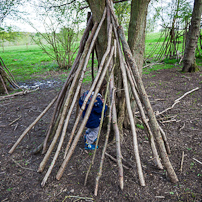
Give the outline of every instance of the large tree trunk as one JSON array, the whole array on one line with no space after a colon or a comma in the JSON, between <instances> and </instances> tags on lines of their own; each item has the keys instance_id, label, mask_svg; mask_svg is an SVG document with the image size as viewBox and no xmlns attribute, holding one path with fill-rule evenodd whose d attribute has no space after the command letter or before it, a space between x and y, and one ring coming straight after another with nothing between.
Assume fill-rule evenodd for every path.
<instances>
[{"instance_id":1,"label":"large tree trunk","mask_svg":"<svg viewBox=\"0 0 202 202\"><path fill-rule=\"evenodd\" d=\"M196 48L199 35L200 25L201 18L202 12L202 1L200 0L195 0L194 5L194 7L192 15L191 23L186 41L185 51L184 53L183 66L182 71L185 72L194 72L197 70L197 66L195 60L195 50Z\"/></svg>"},{"instance_id":2,"label":"large tree trunk","mask_svg":"<svg viewBox=\"0 0 202 202\"><path fill-rule=\"evenodd\" d=\"M145 32L147 12L148 5L150 1L151 0L132 0L131 5L131 15L128 36L129 45L139 69L140 73L141 76L142 73L142 69L144 57L145 43ZM107 43L107 29L106 22L105 22L102 27L101 31L100 31L96 45L96 51L98 59L98 65L105 51ZM102 16L103 11L105 6L105 0L87 0L93 15L93 19L94 23L95 21L99 22ZM122 129L121 125L123 124L124 118L124 111L126 111L122 108L125 107L125 103L124 105L125 100L119 99L119 102L118 123L120 131L122 131ZM115 81L117 85L117 87L121 89L122 84L117 82L121 79L119 79L119 73L118 71L116 76L115 74ZM124 126L127 128L129 127L129 120L126 114ZM136 109L134 101L131 102L133 110L133 113ZM118 93L118 97L122 97L122 95L120 96L119 94L125 93L120 91L120 93Z\"/></svg>"},{"instance_id":3,"label":"large tree trunk","mask_svg":"<svg viewBox=\"0 0 202 202\"><path fill-rule=\"evenodd\" d=\"M150 0L132 0L131 5L131 13L129 26L128 35L128 43L132 53L135 60L140 73L141 76L142 74L142 70L144 58L145 44L145 34L146 22L148 6ZM131 99L131 104L133 112L133 115L135 112L137 107L134 98L132 101ZM123 123L126 128L128 128L127 123L129 123L128 121ZM127 113L126 114L125 120L128 120ZM130 93L131 96L132 94L131 89L129 89Z\"/></svg>"},{"instance_id":4,"label":"large tree trunk","mask_svg":"<svg viewBox=\"0 0 202 202\"><path fill-rule=\"evenodd\" d=\"M107 25L106 20L105 20L101 29L98 36L96 44L96 52L98 60L98 64L100 64L102 57L106 49L107 45ZM93 15L93 22L100 22L100 21L102 17L105 6L105 0L87 0L88 3L90 7L91 11Z\"/></svg>"},{"instance_id":5,"label":"large tree trunk","mask_svg":"<svg viewBox=\"0 0 202 202\"><path fill-rule=\"evenodd\" d=\"M144 59L145 43L145 35L146 21L148 5L150 1L151 0L132 0L131 5L131 13L129 26L128 35L128 40L129 46L132 52L134 58L136 62L139 69L140 74L142 74L142 68Z\"/></svg>"}]
</instances>

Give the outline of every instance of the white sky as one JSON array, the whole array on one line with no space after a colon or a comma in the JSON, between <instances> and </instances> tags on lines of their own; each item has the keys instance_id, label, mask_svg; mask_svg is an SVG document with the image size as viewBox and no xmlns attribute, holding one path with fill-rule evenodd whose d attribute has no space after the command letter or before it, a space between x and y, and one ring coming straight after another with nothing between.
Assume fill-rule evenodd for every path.
<instances>
[{"instance_id":1,"label":"white sky","mask_svg":"<svg viewBox=\"0 0 202 202\"><path fill-rule=\"evenodd\" d=\"M3 24L5 26L10 26L17 29L16 31L32 32L36 32L36 30L30 25L22 19L18 19L14 16L8 16L4 19ZM21 17L26 19L26 20L30 19L30 20L37 28L40 32L44 32L45 30L42 22L41 22L36 18L38 17L33 7L28 4L24 5L26 6L19 6L19 11L24 12L30 13L29 14L29 16L28 16L21 14Z\"/></svg>"}]
</instances>

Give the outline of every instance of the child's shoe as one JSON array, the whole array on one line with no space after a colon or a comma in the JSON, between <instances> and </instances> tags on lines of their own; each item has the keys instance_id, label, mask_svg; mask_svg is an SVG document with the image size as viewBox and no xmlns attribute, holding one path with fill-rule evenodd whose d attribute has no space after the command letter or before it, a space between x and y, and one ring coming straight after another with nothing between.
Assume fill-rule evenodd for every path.
<instances>
[{"instance_id":1,"label":"child's shoe","mask_svg":"<svg viewBox=\"0 0 202 202\"><path fill-rule=\"evenodd\" d=\"M88 150L95 150L95 146L97 145L85 143L85 149ZM98 150L98 145L97 148Z\"/></svg>"}]
</instances>

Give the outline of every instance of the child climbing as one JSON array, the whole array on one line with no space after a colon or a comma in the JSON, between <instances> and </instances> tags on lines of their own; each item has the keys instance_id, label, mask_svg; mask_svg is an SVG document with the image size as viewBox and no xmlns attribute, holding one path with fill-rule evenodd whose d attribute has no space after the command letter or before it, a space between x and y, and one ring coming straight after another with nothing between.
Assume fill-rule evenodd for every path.
<instances>
[{"instance_id":1,"label":"child climbing","mask_svg":"<svg viewBox=\"0 0 202 202\"><path fill-rule=\"evenodd\" d=\"M100 122L103 105L104 99L103 101L102 95L106 87L106 81L104 81L101 87L100 91L97 96L94 104L90 115L86 125L87 128L86 133L84 136L85 145L85 149L88 150L94 150L95 148L95 144L98 135ZM79 100L79 106L81 107L89 91L85 91ZM88 106L94 94L94 92L93 91L89 99L88 100L85 110L83 112L83 117L84 117ZM105 107L105 113L107 109L107 104Z\"/></svg>"}]
</instances>

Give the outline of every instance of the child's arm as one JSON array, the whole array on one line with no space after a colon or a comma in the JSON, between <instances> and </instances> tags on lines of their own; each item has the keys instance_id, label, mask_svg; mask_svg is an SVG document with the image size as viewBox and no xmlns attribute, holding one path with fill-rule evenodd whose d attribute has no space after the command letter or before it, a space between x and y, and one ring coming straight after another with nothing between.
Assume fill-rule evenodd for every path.
<instances>
[{"instance_id":1,"label":"child's arm","mask_svg":"<svg viewBox=\"0 0 202 202\"><path fill-rule=\"evenodd\" d=\"M103 113L102 112L103 106L103 100L102 102L101 98L97 97L99 98L96 98L96 100L94 104L93 111L99 114ZM107 105L105 105L105 113L107 110Z\"/></svg>"}]
</instances>

